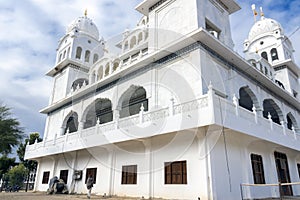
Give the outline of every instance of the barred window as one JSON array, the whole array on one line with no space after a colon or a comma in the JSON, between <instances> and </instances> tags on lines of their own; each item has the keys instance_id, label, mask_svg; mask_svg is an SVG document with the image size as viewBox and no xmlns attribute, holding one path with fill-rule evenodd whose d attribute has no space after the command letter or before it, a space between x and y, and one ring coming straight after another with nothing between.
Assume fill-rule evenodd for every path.
<instances>
[{"instance_id":1,"label":"barred window","mask_svg":"<svg viewBox=\"0 0 300 200\"><path fill-rule=\"evenodd\" d=\"M187 172L186 161L177 161L175 162L166 162L165 165L165 184L187 184Z\"/></svg>"},{"instance_id":2,"label":"barred window","mask_svg":"<svg viewBox=\"0 0 300 200\"><path fill-rule=\"evenodd\" d=\"M68 170L61 170L60 173L60 179L62 179L63 180L65 184L67 184L68 176Z\"/></svg>"},{"instance_id":3,"label":"barred window","mask_svg":"<svg viewBox=\"0 0 300 200\"><path fill-rule=\"evenodd\" d=\"M263 163L262 156L260 155L255 154L251 154L251 159L253 175L254 183L257 184L265 184L265 179L264 174Z\"/></svg>"},{"instance_id":4,"label":"barred window","mask_svg":"<svg viewBox=\"0 0 300 200\"><path fill-rule=\"evenodd\" d=\"M137 165L130 165L126 166L122 166L122 177L121 184L137 184Z\"/></svg>"},{"instance_id":5,"label":"barred window","mask_svg":"<svg viewBox=\"0 0 300 200\"><path fill-rule=\"evenodd\" d=\"M48 184L49 181L50 171L47 171L43 172L42 184Z\"/></svg>"},{"instance_id":6,"label":"barred window","mask_svg":"<svg viewBox=\"0 0 300 200\"><path fill-rule=\"evenodd\" d=\"M94 181L93 183L96 184L96 178L97 172L97 168L87 168L86 171L86 176L85 183L87 183L87 180L89 176L93 176L92 177Z\"/></svg>"}]
</instances>

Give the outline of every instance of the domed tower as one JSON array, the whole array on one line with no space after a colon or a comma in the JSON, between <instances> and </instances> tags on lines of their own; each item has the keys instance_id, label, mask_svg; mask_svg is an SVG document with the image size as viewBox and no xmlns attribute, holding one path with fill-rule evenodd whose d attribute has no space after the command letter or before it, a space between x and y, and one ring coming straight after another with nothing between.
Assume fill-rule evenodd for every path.
<instances>
[{"instance_id":1,"label":"domed tower","mask_svg":"<svg viewBox=\"0 0 300 200\"><path fill-rule=\"evenodd\" d=\"M84 85L88 85L88 73L89 69L97 60L103 56L104 48L104 43L103 39L99 39L99 33L98 29L94 23L91 19L87 17L87 13L86 10L84 16L80 17L75 20L67 27L65 36L60 39L58 44L56 62L55 66L46 74L54 78L54 86L52 94L52 98L50 100L50 104L54 103L64 98L73 91Z\"/></svg>"},{"instance_id":2,"label":"domed tower","mask_svg":"<svg viewBox=\"0 0 300 200\"><path fill-rule=\"evenodd\" d=\"M283 29L280 23L273 19L268 18L264 17L264 14L261 7L261 17L252 27L247 38L244 43L244 53L246 54L246 58L250 58L259 57L263 59L269 63L275 71L275 81L283 88L289 92L296 97L299 92L299 86L298 81L300 73L299 69L295 63L293 55L294 50L291 42L285 34ZM255 7L253 4L252 8L256 18L257 12L255 11Z\"/></svg>"}]
</instances>

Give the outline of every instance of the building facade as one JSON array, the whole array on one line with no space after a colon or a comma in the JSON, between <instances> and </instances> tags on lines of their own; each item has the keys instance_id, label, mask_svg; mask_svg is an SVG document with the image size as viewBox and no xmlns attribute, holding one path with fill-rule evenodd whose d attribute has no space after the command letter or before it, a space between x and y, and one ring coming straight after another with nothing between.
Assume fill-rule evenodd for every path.
<instances>
[{"instance_id":1,"label":"building facade","mask_svg":"<svg viewBox=\"0 0 300 200\"><path fill-rule=\"evenodd\" d=\"M35 191L47 191L49 179L56 175L65 181L71 193L86 193L85 183L88 176L92 175L95 181L93 192L100 195L134 196L147 198L158 197L169 199L241 199L241 190L244 198L279 197L279 187L257 187L250 184L259 184L299 182L300 160L300 132L299 125L300 114L299 79L300 71L294 60L292 44L277 21L262 16L252 27L244 44L245 57L238 55L233 49L229 16L241 8L234 0L145 0L135 7L143 16L135 28L124 32L116 45L119 49L119 53L114 53L108 48L107 41L101 38L94 22L85 15L77 19L68 26L66 34L59 42L55 66L46 74L55 80L49 105L40 112L48 115L43 142L29 145L26 150L26 158L38 161ZM281 195L300 195L300 186L296 185L282 186ZM251 185L240 185L247 182Z\"/></svg>"}]
</instances>

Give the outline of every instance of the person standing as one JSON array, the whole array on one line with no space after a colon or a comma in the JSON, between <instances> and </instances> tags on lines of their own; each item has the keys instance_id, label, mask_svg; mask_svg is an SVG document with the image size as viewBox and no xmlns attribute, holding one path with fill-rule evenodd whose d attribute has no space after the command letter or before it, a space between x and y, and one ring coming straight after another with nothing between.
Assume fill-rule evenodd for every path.
<instances>
[{"instance_id":1,"label":"person standing","mask_svg":"<svg viewBox=\"0 0 300 200\"><path fill-rule=\"evenodd\" d=\"M92 176L93 175L89 175L89 176L86 183L87 189L88 189L87 198L90 199L91 195L91 191L93 186L94 180Z\"/></svg>"}]
</instances>

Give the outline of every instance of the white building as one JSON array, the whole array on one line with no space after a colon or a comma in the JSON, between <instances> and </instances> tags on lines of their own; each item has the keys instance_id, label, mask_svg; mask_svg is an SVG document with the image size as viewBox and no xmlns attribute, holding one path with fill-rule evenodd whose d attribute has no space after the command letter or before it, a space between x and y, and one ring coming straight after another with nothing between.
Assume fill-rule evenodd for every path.
<instances>
[{"instance_id":1,"label":"white building","mask_svg":"<svg viewBox=\"0 0 300 200\"><path fill-rule=\"evenodd\" d=\"M80 17L68 26L66 35L59 41L56 64L46 75L53 77L54 84L49 106L40 111L48 116L46 124L43 142L27 146L25 158L39 161L35 187L36 191L47 191L49 178L57 176L65 180L71 192L86 193L85 180L90 173L95 181L93 192L100 195L110 195L144 197L159 197L173 199L219 199L224 200L241 199L241 183L264 184L283 182L298 182L300 167L300 113L299 80L300 70L294 61L292 45L278 22L263 16L254 24L244 45L245 58L234 52L230 28L229 15L240 9L239 5L233 0L144 0L135 8L144 15L134 30L124 32L121 40L117 45L120 49L120 54L114 54L108 49L104 39L100 39L97 27L87 16ZM279 197L278 186L259 187L251 186L243 186L243 198ZM282 195L300 195L300 185L282 186Z\"/></svg>"}]
</instances>

